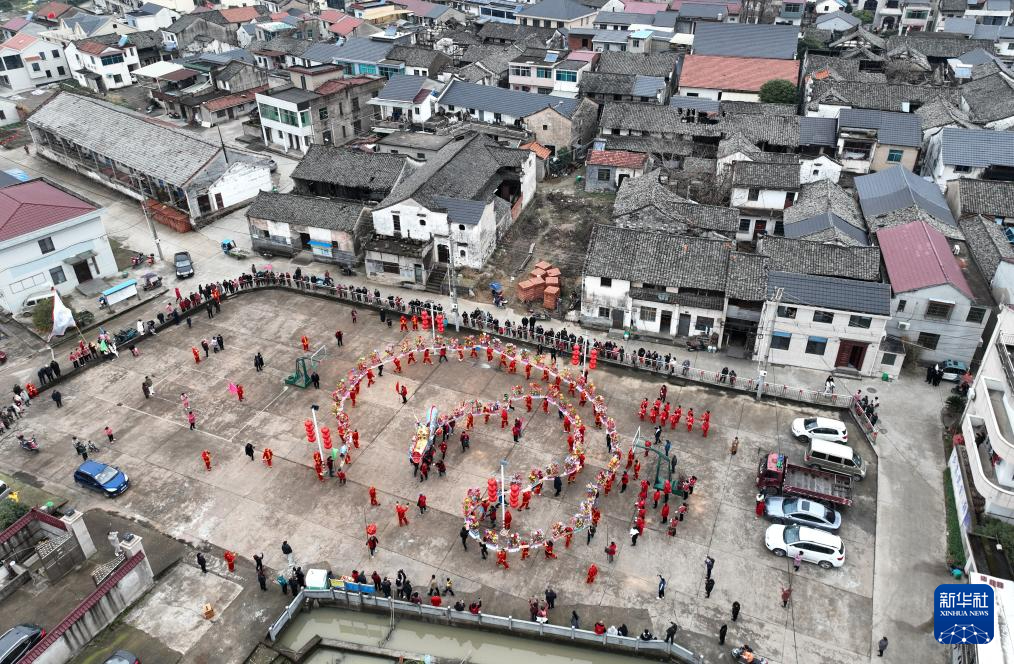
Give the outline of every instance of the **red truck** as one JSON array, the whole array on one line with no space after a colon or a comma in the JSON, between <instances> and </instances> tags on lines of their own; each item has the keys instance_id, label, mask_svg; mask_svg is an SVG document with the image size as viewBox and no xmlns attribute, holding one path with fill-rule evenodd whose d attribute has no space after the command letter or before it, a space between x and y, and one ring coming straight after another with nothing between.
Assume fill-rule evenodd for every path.
<instances>
[{"instance_id":1,"label":"red truck","mask_svg":"<svg viewBox=\"0 0 1014 664\"><path fill-rule=\"evenodd\" d=\"M765 495L797 496L842 506L851 506L853 502L853 481L850 476L788 463L786 456L775 452L771 452L760 459L756 483L758 490Z\"/></svg>"}]
</instances>

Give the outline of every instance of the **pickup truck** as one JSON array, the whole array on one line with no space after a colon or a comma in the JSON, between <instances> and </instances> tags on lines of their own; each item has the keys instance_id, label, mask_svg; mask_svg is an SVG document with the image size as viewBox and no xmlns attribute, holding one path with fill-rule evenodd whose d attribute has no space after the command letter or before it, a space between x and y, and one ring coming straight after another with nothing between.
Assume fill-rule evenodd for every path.
<instances>
[{"instance_id":1,"label":"pickup truck","mask_svg":"<svg viewBox=\"0 0 1014 664\"><path fill-rule=\"evenodd\" d=\"M843 506L851 506L853 502L853 481L850 476L788 463L787 456L771 451L760 459L757 475L756 486L763 495L799 496L822 502Z\"/></svg>"}]
</instances>

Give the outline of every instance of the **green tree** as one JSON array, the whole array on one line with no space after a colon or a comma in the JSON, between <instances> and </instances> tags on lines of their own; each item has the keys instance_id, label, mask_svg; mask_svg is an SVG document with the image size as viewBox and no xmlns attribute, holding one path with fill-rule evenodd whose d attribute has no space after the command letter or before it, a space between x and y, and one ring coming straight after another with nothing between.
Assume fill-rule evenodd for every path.
<instances>
[{"instance_id":1,"label":"green tree","mask_svg":"<svg viewBox=\"0 0 1014 664\"><path fill-rule=\"evenodd\" d=\"M30 510L25 504L6 499L0 500L0 530L4 530L15 522Z\"/></svg>"},{"instance_id":2,"label":"green tree","mask_svg":"<svg viewBox=\"0 0 1014 664\"><path fill-rule=\"evenodd\" d=\"M38 302L32 312L32 318L33 324L38 332L43 334L47 334L51 331L52 327L53 310L54 298L45 298ZM94 316L89 312L78 312L69 302L65 301L63 303L71 309L75 321L79 326L84 327L94 320Z\"/></svg>"},{"instance_id":3,"label":"green tree","mask_svg":"<svg viewBox=\"0 0 1014 664\"><path fill-rule=\"evenodd\" d=\"M870 11L866 10L855 11L852 15L856 18L862 21L863 25L871 24L874 19L874 13Z\"/></svg>"},{"instance_id":4,"label":"green tree","mask_svg":"<svg viewBox=\"0 0 1014 664\"><path fill-rule=\"evenodd\" d=\"M797 94L796 87L789 81L782 79L773 79L763 84L760 89L760 102L767 103L793 104L797 103Z\"/></svg>"}]
</instances>

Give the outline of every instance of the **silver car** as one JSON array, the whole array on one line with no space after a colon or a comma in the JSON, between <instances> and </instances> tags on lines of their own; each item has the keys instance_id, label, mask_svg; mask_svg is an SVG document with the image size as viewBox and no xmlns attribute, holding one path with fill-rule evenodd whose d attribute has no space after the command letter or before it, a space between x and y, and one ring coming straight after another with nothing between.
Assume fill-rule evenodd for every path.
<instances>
[{"instance_id":1,"label":"silver car","mask_svg":"<svg viewBox=\"0 0 1014 664\"><path fill-rule=\"evenodd\" d=\"M765 513L768 519L776 524L797 524L835 533L840 528L842 519L840 513L817 502L801 498L789 498L778 496L770 496L765 501Z\"/></svg>"}]
</instances>

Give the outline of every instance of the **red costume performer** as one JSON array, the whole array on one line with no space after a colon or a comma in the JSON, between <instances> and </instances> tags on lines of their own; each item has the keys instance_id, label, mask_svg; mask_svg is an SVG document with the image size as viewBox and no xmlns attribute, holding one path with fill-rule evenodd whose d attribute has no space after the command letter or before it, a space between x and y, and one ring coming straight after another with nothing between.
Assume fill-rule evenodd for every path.
<instances>
[{"instance_id":1,"label":"red costume performer","mask_svg":"<svg viewBox=\"0 0 1014 664\"><path fill-rule=\"evenodd\" d=\"M590 584L594 582L596 578L598 573L598 569L596 565L592 563L587 570L587 574L586 583Z\"/></svg>"},{"instance_id":2,"label":"red costume performer","mask_svg":"<svg viewBox=\"0 0 1014 664\"><path fill-rule=\"evenodd\" d=\"M211 456L209 450L205 450L201 452L201 457L206 467L206 470L209 471L211 470Z\"/></svg>"},{"instance_id":3,"label":"red costume performer","mask_svg":"<svg viewBox=\"0 0 1014 664\"><path fill-rule=\"evenodd\" d=\"M510 566L507 560L507 552L501 549L497 553L497 566L502 566L505 570L509 570Z\"/></svg>"},{"instance_id":4,"label":"red costume performer","mask_svg":"<svg viewBox=\"0 0 1014 664\"><path fill-rule=\"evenodd\" d=\"M192 347L192 353L196 364L200 364L200 360L201 361L199 352L196 347Z\"/></svg>"},{"instance_id":5,"label":"red costume performer","mask_svg":"<svg viewBox=\"0 0 1014 664\"><path fill-rule=\"evenodd\" d=\"M262 454L262 460L269 468L272 467L273 451L269 448L265 448Z\"/></svg>"},{"instance_id":6,"label":"red costume performer","mask_svg":"<svg viewBox=\"0 0 1014 664\"><path fill-rule=\"evenodd\" d=\"M550 559L557 559L557 556L554 552L554 545L552 541L546 541L544 546L544 550L545 558Z\"/></svg>"},{"instance_id":7,"label":"red costume performer","mask_svg":"<svg viewBox=\"0 0 1014 664\"><path fill-rule=\"evenodd\" d=\"M423 358L423 363L432 365L431 353L429 348L425 348Z\"/></svg>"},{"instance_id":8,"label":"red costume performer","mask_svg":"<svg viewBox=\"0 0 1014 664\"><path fill-rule=\"evenodd\" d=\"M377 489L373 486L369 486L370 506L379 506L380 504L377 498Z\"/></svg>"},{"instance_id":9,"label":"red costume performer","mask_svg":"<svg viewBox=\"0 0 1014 664\"><path fill-rule=\"evenodd\" d=\"M395 367L395 371L400 374L402 370L402 367L401 362L399 358L396 357L392 359Z\"/></svg>"},{"instance_id":10,"label":"red costume performer","mask_svg":"<svg viewBox=\"0 0 1014 664\"><path fill-rule=\"evenodd\" d=\"M395 508L398 518L398 523L399 527L405 525L409 525L409 521L407 517L408 506L398 503Z\"/></svg>"},{"instance_id":11,"label":"red costume performer","mask_svg":"<svg viewBox=\"0 0 1014 664\"><path fill-rule=\"evenodd\" d=\"M505 407L504 409L501 410L501 427L502 429L506 428L508 421L508 413Z\"/></svg>"},{"instance_id":12,"label":"red costume performer","mask_svg":"<svg viewBox=\"0 0 1014 664\"><path fill-rule=\"evenodd\" d=\"M310 351L309 350L309 340L307 336L303 335L301 338L301 344L304 352Z\"/></svg>"}]
</instances>

